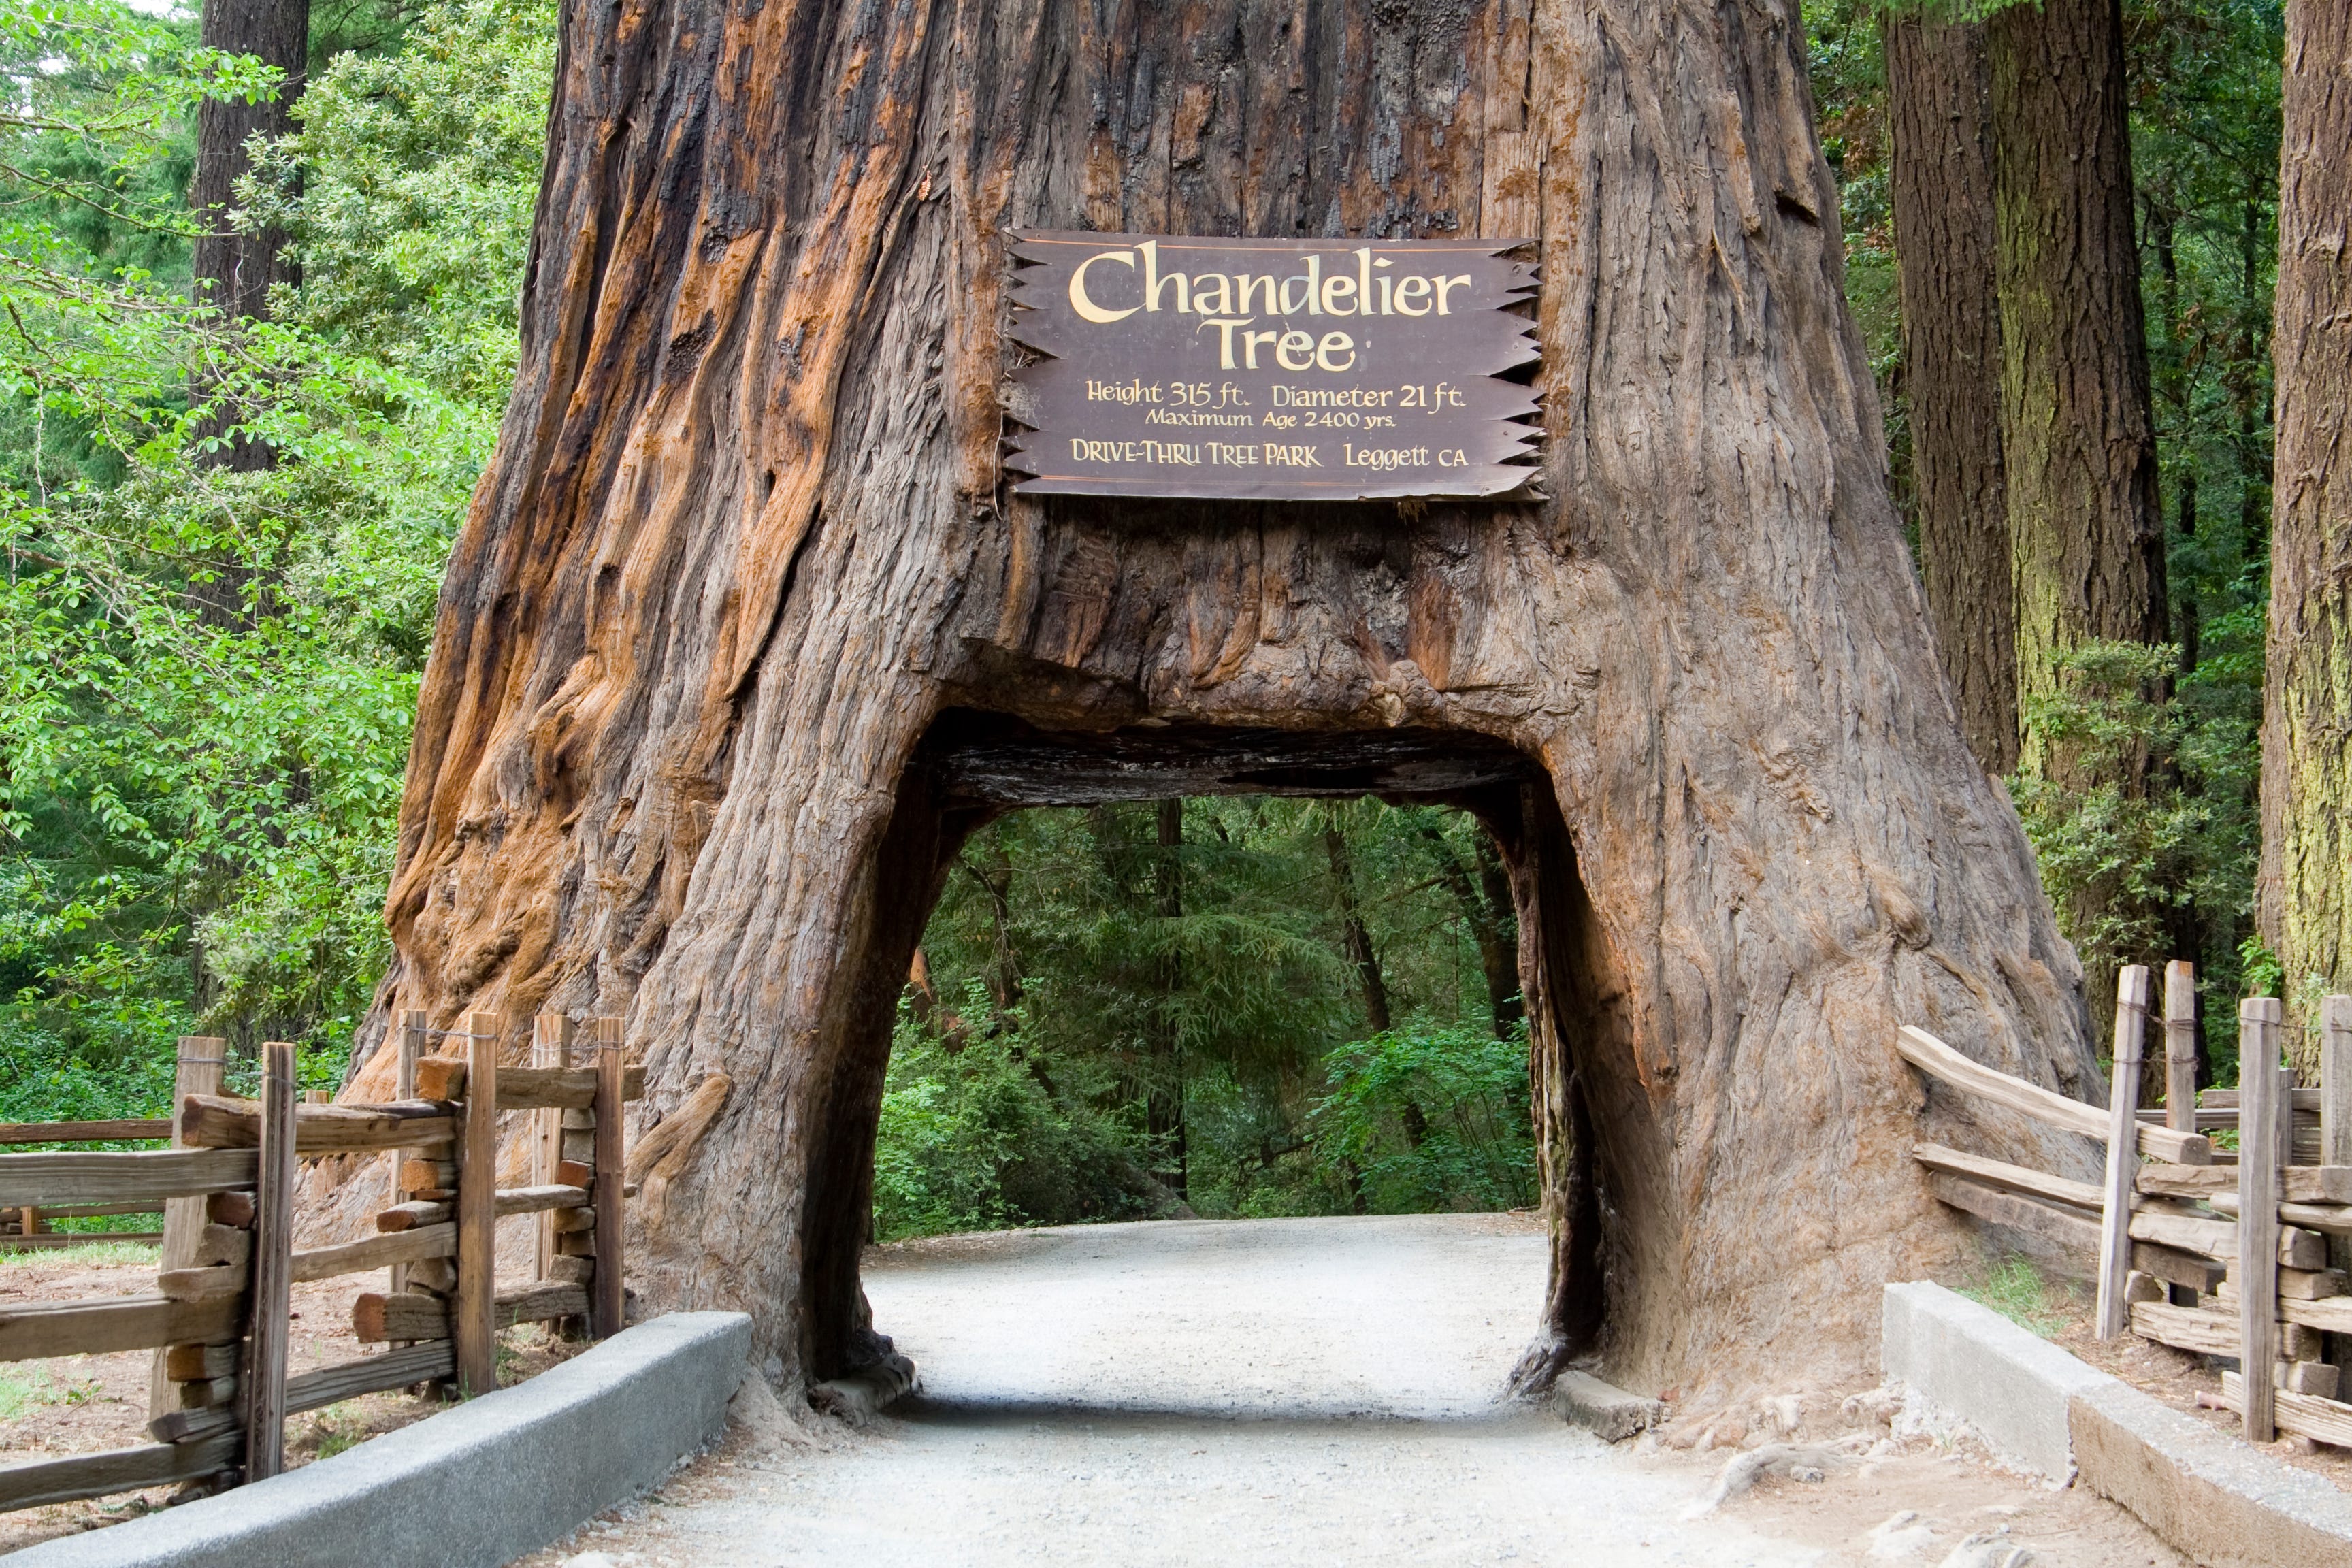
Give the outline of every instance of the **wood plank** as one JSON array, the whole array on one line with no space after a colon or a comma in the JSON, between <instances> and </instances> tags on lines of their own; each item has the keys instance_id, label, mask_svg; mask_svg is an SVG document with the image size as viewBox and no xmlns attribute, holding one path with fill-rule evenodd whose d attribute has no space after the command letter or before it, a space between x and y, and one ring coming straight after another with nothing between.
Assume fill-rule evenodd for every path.
<instances>
[{"instance_id":1,"label":"wood plank","mask_svg":"<svg viewBox=\"0 0 2352 1568\"><path fill-rule=\"evenodd\" d=\"M447 1377L454 1369L453 1352L446 1337L296 1375L288 1380L286 1398L289 1415L330 1405L348 1399ZM232 1410L175 1411L150 1423L150 1433L162 1442L184 1441L234 1429L237 1417Z\"/></svg>"},{"instance_id":2,"label":"wood plank","mask_svg":"<svg viewBox=\"0 0 2352 1568\"><path fill-rule=\"evenodd\" d=\"M2225 1193L2234 1197L2238 1185L2234 1165L2188 1166L2160 1163L2142 1165L2137 1176L2136 1189L2146 1195L2175 1196L2210 1201L2214 1195Z\"/></svg>"},{"instance_id":3,"label":"wood plank","mask_svg":"<svg viewBox=\"0 0 2352 1568\"><path fill-rule=\"evenodd\" d=\"M2101 1211L2102 1194L2099 1186L1931 1143L1915 1144L1912 1156L1924 1165L2054 1203L2064 1204L2094 1215Z\"/></svg>"},{"instance_id":4,"label":"wood plank","mask_svg":"<svg viewBox=\"0 0 2352 1568\"><path fill-rule=\"evenodd\" d=\"M168 1380L175 1383L211 1380L233 1376L237 1373L241 1360L241 1347L235 1343L220 1344L181 1344L165 1347L163 1352Z\"/></svg>"},{"instance_id":5,"label":"wood plank","mask_svg":"<svg viewBox=\"0 0 2352 1568\"><path fill-rule=\"evenodd\" d=\"M2234 1111L2242 1109L2242 1089L2218 1088L2205 1090L2198 1097L2200 1108ZM2292 1090L2294 1110L2300 1114L2319 1115L2323 1109L2323 1089L2294 1087Z\"/></svg>"},{"instance_id":6,"label":"wood plank","mask_svg":"<svg viewBox=\"0 0 2352 1568\"><path fill-rule=\"evenodd\" d=\"M484 1012L466 1015L469 1062L461 1153L463 1172L456 1209L457 1282L449 1314L456 1357L456 1377L463 1396L479 1395L497 1390L494 1314L498 1131L498 1043L504 1031L502 1015Z\"/></svg>"},{"instance_id":7,"label":"wood plank","mask_svg":"<svg viewBox=\"0 0 2352 1568\"><path fill-rule=\"evenodd\" d=\"M499 1110L584 1110L593 1106L597 1090L594 1067L502 1067L498 1077L497 1099ZM418 1079L421 1093L427 1099L446 1100L470 1100L467 1090L468 1066L466 1060L452 1057L431 1057L419 1062ZM624 1098L631 1101L643 1098L646 1079L643 1065L628 1067L624 1074Z\"/></svg>"},{"instance_id":8,"label":"wood plank","mask_svg":"<svg viewBox=\"0 0 2352 1568\"><path fill-rule=\"evenodd\" d=\"M234 1466L240 1439L233 1433L187 1444L156 1444L0 1468L0 1511L9 1511L195 1479Z\"/></svg>"},{"instance_id":9,"label":"wood plank","mask_svg":"<svg viewBox=\"0 0 2352 1568\"><path fill-rule=\"evenodd\" d=\"M2205 1294L2212 1292L2226 1275L2226 1266L2215 1260L2141 1241L2133 1242L2133 1267L2158 1279Z\"/></svg>"},{"instance_id":10,"label":"wood plank","mask_svg":"<svg viewBox=\"0 0 2352 1568\"><path fill-rule=\"evenodd\" d=\"M1927 1179L1932 1194L1947 1204L1984 1219L2033 1234L2089 1258L2096 1258L2099 1243L2099 1226L2094 1221L2065 1209L1949 1173L1931 1172Z\"/></svg>"},{"instance_id":11,"label":"wood plank","mask_svg":"<svg viewBox=\"0 0 2352 1568\"><path fill-rule=\"evenodd\" d=\"M240 1265L220 1265L159 1271L157 1285L158 1292L174 1300L194 1301L243 1295L250 1286L251 1268Z\"/></svg>"},{"instance_id":12,"label":"wood plank","mask_svg":"<svg viewBox=\"0 0 2352 1568\"><path fill-rule=\"evenodd\" d=\"M404 1101L415 1097L415 1068L425 1052L430 1016L424 1009L403 1009L398 1016L395 1066L395 1097ZM414 1196L401 1190L397 1179L402 1159L395 1153L389 1158L388 1189L392 1201L396 1204ZM389 1270L389 1287L395 1294L406 1286L406 1265L394 1264Z\"/></svg>"},{"instance_id":13,"label":"wood plank","mask_svg":"<svg viewBox=\"0 0 2352 1568\"><path fill-rule=\"evenodd\" d=\"M169 1117L26 1123L0 1122L0 1146L53 1142L85 1142L169 1139L173 1128Z\"/></svg>"},{"instance_id":14,"label":"wood plank","mask_svg":"<svg viewBox=\"0 0 2352 1568\"><path fill-rule=\"evenodd\" d=\"M2035 1119L2102 1141L2107 1131L2108 1113L1973 1061L1924 1029L1906 1025L1896 1032L1896 1050L1910 1064L1949 1084ZM2200 1135L2181 1133L2161 1126L2143 1124L2137 1129L2140 1152L2174 1163L2200 1165L2211 1163L2210 1142Z\"/></svg>"},{"instance_id":15,"label":"wood plank","mask_svg":"<svg viewBox=\"0 0 2352 1568\"><path fill-rule=\"evenodd\" d=\"M2134 1303L2130 1316L2130 1328L2141 1336L2179 1349L2198 1353L2235 1358L2239 1353L2239 1323L2233 1314L2154 1303Z\"/></svg>"},{"instance_id":16,"label":"wood plank","mask_svg":"<svg viewBox=\"0 0 2352 1568\"><path fill-rule=\"evenodd\" d=\"M2177 1131L2196 1132L2196 967L2185 960L2168 962L2166 971L2164 1031L2166 1063L2166 1124Z\"/></svg>"},{"instance_id":17,"label":"wood plank","mask_svg":"<svg viewBox=\"0 0 2352 1568\"><path fill-rule=\"evenodd\" d=\"M366 1292L355 1300L352 1315L352 1332L363 1342L402 1340L419 1342L450 1340L449 1305L432 1295L411 1291L397 1296ZM499 1330L521 1322L584 1315L590 1308L588 1290L580 1284L543 1281L499 1291L494 1300L493 1322Z\"/></svg>"},{"instance_id":18,"label":"wood plank","mask_svg":"<svg viewBox=\"0 0 2352 1568\"><path fill-rule=\"evenodd\" d=\"M134 1201L108 1204L44 1205L39 1212L44 1223L63 1219L101 1217L140 1215L162 1215L167 1212L167 1200L143 1202ZM200 1214L203 1200L189 1200L195 1202Z\"/></svg>"},{"instance_id":19,"label":"wood plank","mask_svg":"<svg viewBox=\"0 0 2352 1568\"><path fill-rule=\"evenodd\" d=\"M2241 1083L2244 1125L2241 1129L2239 1250L2233 1275L2239 1288L2240 1340L2243 1365L2256 1373L2247 1384L2242 1407L2244 1435L2249 1442L2266 1444L2276 1436L2274 1390L2266 1370L2276 1358L2279 1282L2275 1270L2281 1158L2277 1101L2281 1085L2278 1037L2282 1009L2278 999L2257 997L2241 1003Z\"/></svg>"},{"instance_id":20,"label":"wood plank","mask_svg":"<svg viewBox=\"0 0 2352 1568\"><path fill-rule=\"evenodd\" d=\"M259 1173L254 1248L254 1285L249 1343L246 1433L246 1479L250 1483L276 1477L284 1469L283 1436L290 1309L290 1260L298 1163L297 1081L293 1045L284 1042L264 1044L259 1125Z\"/></svg>"},{"instance_id":21,"label":"wood plank","mask_svg":"<svg viewBox=\"0 0 2352 1568\"><path fill-rule=\"evenodd\" d=\"M2161 1210L2143 1208L2131 1215L2130 1235L2134 1238L2229 1261L2236 1259L2238 1248L2238 1228L2234 1222L2226 1219L2196 1217Z\"/></svg>"},{"instance_id":22,"label":"wood plank","mask_svg":"<svg viewBox=\"0 0 2352 1568\"><path fill-rule=\"evenodd\" d=\"M2340 1447L2352 1447L2352 1405L2337 1401L2270 1387L2260 1382L2255 1384L2269 1395L2274 1426L2288 1433ZM2239 1372L2223 1372L2221 1400L2227 1408L2246 1411L2246 1381Z\"/></svg>"},{"instance_id":23,"label":"wood plank","mask_svg":"<svg viewBox=\"0 0 2352 1568\"><path fill-rule=\"evenodd\" d=\"M2352 1165L2330 1164L2290 1166L2281 1172L2285 1200L2300 1203L2336 1205L2352 1205Z\"/></svg>"},{"instance_id":24,"label":"wood plank","mask_svg":"<svg viewBox=\"0 0 2352 1568\"><path fill-rule=\"evenodd\" d=\"M88 1301L20 1305L0 1304L0 1361L35 1360L76 1353L101 1354L186 1342L212 1342L236 1338L244 1322L243 1303L233 1298L184 1303L157 1294Z\"/></svg>"},{"instance_id":25,"label":"wood plank","mask_svg":"<svg viewBox=\"0 0 2352 1568\"><path fill-rule=\"evenodd\" d=\"M456 1135L456 1126L446 1107L417 1101L402 1104L359 1106L305 1104L297 1105L297 1152L311 1156L431 1147L449 1142ZM199 1147L217 1149L250 1148L258 1144L258 1110L253 1101L221 1096L197 1095L183 1100L183 1117L189 1141Z\"/></svg>"},{"instance_id":26,"label":"wood plank","mask_svg":"<svg viewBox=\"0 0 2352 1568\"><path fill-rule=\"evenodd\" d=\"M496 1196L497 1215L501 1217L582 1206L590 1202L591 1191L584 1185L557 1184L499 1190ZM411 1200L379 1212L374 1220L379 1232L395 1232L439 1223L455 1217L452 1203L442 1200ZM634 1190L624 1185L625 1197Z\"/></svg>"},{"instance_id":27,"label":"wood plank","mask_svg":"<svg viewBox=\"0 0 2352 1568\"><path fill-rule=\"evenodd\" d=\"M2321 1008L2321 1082L2319 1089L2321 1124L2320 1164L2330 1167L2352 1167L2352 995L2338 994L2323 997Z\"/></svg>"},{"instance_id":28,"label":"wood plank","mask_svg":"<svg viewBox=\"0 0 2352 1568\"><path fill-rule=\"evenodd\" d=\"M2102 1340L2118 1337L2130 1327L2129 1304L2126 1296L2132 1238L2134 1183L2138 1164L2136 1114L2150 994L2150 972L2146 965L2125 965L2119 970L2113 1040L2113 1067L2107 1130L2095 1321L2095 1336Z\"/></svg>"},{"instance_id":29,"label":"wood plank","mask_svg":"<svg viewBox=\"0 0 2352 1568\"><path fill-rule=\"evenodd\" d=\"M164 1238L162 1232L121 1233L117 1232L86 1233L42 1232L30 1237L11 1234L0 1237L0 1251L63 1248L99 1245L132 1244L160 1247Z\"/></svg>"},{"instance_id":30,"label":"wood plank","mask_svg":"<svg viewBox=\"0 0 2352 1568\"><path fill-rule=\"evenodd\" d=\"M62 1152L0 1155L0 1207L16 1208L85 1203L145 1202L253 1187L257 1166L251 1150L191 1150L128 1152Z\"/></svg>"},{"instance_id":31,"label":"wood plank","mask_svg":"<svg viewBox=\"0 0 2352 1568\"><path fill-rule=\"evenodd\" d=\"M569 1069L572 1066L572 1020L565 1014L542 1012L533 1017L533 1068L539 1069ZM532 1113L532 1184L551 1185L561 1153L561 1117L559 1109L548 1108ZM534 1279L549 1279L551 1263L556 1255L551 1220L543 1217L534 1221Z\"/></svg>"},{"instance_id":32,"label":"wood plank","mask_svg":"<svg viewBox=\"0 0 2352 1568\"><path fill-rule=\"evenodd\" d=\"M242 1228L251 1229L255 1219L255 1200L252 1192L231 1191L213 1194L205 1200L205 1215L208 1222Z\"/></svg>"},{"instance_id":33,"label":"wood plank","mask_svg":"<svg viewBox=\"0 0 2352 1568\"><path fill-rule=\"evenodd\" d=\"M622 1019L602 1016L593 1021L593 1041L596 1052L595 1152L592 1199L595 1213L593 1230L595 1270L591 1283L590 1331L599 1340L619 1333L624 1327L622 1184L625 1171L623 1134L624 1082Z\"/></svg>"},{"instance_id":34,"label":"wood plank","mask_svg":"<svg viewBox=\"0 0 2352 1568\"><path fill-rule=\"evenodd\" d=\"M2286 1322L2332 1333L2352 1334L2352 1295L2338 1295L2308 1300L2281 1299L2279 1314Z\"/></svg>"},{"instance_id":35,"label":"wood plank","mask_svg":"<svg viewBox=\"0 0 2352 1568\"><path fill-rule=\"evenodd\" d=\"M290 1259L291 1280L301 1283L434 1258L454 1256L457 1249L457 1225L446 1223L366 1237L349 1243L294 1252Z\"/></svg>"}]
</instances>

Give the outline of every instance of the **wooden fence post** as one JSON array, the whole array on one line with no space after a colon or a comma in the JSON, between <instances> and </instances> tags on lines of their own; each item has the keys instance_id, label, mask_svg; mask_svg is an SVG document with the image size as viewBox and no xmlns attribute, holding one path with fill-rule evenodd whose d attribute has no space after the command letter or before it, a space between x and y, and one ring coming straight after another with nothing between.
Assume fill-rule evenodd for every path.
<instances>
[{"instance_id":1,"label":"wooden fence post","mask_svg":"<svg viewBox=\"0 0 2352 1568\"><path fill-rule=\"evenodd\" d=\"M219 1093L226 1059L226 1040L215 1037L181 1037L178 1043L173 1098L170 1112L173 1148L184 1148L184 1107L187 1095ZM166 1198L160 1268L167 1271L193 1267L205 1220L205 1198ZM156 1351L151 1371L150 1420L158 1418L178 1406L173 1385L165 1372L166 1347ZM35 1222L28 1211L25 1226L29 1235Z\"/></svg>"},{"instance_id":2,"label":"wooden fence post","mask_svg":"<svg viewBox=\"0 0 2352 1568\"><path fill-rule=\"evenodd\" d=\"M2119 971L2114 1035L2113 1080L2102 1219L2096 1317L2096 1337L2108 1340L2125 1331L2130 1321L2126 1289L2131 1257L2129 1225L2139 1159L2137 1110L2150 993L2150 970L2145 965L2129 965Z\"/></svg>"},{"instance_id":3,"label":"wooden fence post","mask_svg":"<svg viewBox=\"0 0 2352 1568\"><path fill-rule=\"evenodd\" d=\"M623 1230L624 1154L623 1150L623 1019L604 1016L594 1020L597 1076L594 1140L595 1152L593 1198L594 1219L591 1311L591 1331L600 1340L619 1332L624 1326Z\"/></svg>"},{"instance_id":4,"label":"wooden fence post","mask_svg":"<svg viewBox=\"0 0 2352 1568\"><path fill-rule=\"evenodd\" d=\"M2196 1131L2196 966L2186 961L2175 960L2167 964L2165 1003L2166 1107L2168 1126L2181 1132Z\"/></svg>"},{"instance_id":5,"label":"wooden fence post","mask_svg":"<svg viewBox=\"0 0 2352 1568\"><path fill-rule=\"evenodd\" d=\"M415 1096L416 1060L425 1053L430 1014L423 1009L403 1009L397 1016L394 1098L404 1101ZM409 1197L400 1184L399 1173L405 1152L397 1151L388 1153L388 1204L397 1205ZM397 1295L406 1289L408 1268L404 1263L390 1266L388 1291Z\"/></svg>"},{"instance_id":6,"label":"wooden fence post","mask_svg":"<svg viewBox=\"0 0 2352 1568\"><path fill-rule=\"evenodd\" d=\"M2321 1163L2325 1165L2352 1165L2352 995L2336 994L2323 998L2321 1012L2321 1074L2322 1105Z\"/></svg>"},{"instance_id":7,"label":"wooden fence post","mask_svg":"<svg viewBox=\"0 0 2352 1568\"><path fill-rule=\"evenodd\" d=\"M264 1044L258 1135L259 1151L250 1305L251 1329L246 1383L246 1475L248 1482L267 1479L282 1472L293 1215L296 1184L296 1079L293 1046L283 1041Z\"/></svg>"},{"instance_id":8,"label":"wooden fence post","mask_svg":"<svg viewBox=\"0 0 2352 1568\"><path fill-rule=\"evenodd\" d=\"M566 1068L572 1065L572 1025L568 1016L559 1013L541 1013L533 1020L533 1066L543 1068ZM561 1157L562 1110L550 1108L535 1111L532 1175L533 1184L552 1184ZM556 1247L553 1212L541 1214L535 1220L535 1279L549 1279Z\"/></svg>"},{"instance_id":9,"label":"wooden fence post","mask_svg":"<svg viewBox=\"0 0 2352 1568\"><path fill-rule=\"evenodd\" d=\"M502 1014L481 1012L464 1016L468 1052L456 1216L457 1247L456 1292L449 1308L456 1375L462 1394L470 1398L497 1389L495 1307L497 1157L497 1050L504 1022Z\"/></svg>"},{"instance_id":10,"label":"wooden fence post","mask_svg":"<svg viewBox=\"0 0 2352 1568\"><path fill-rule=\"evenodd\" d=\"M2235 1272L2239 1300L2243 1429L2248 1441L2267 1444L2275 1438L2274 1363L2278 1342L2277 1306L2280 1183L2279 1107L2283 1100L2278 1050L2283 1005L2275 998L2254 997L2242 1000L2240 1009L2240 1134L2238 1257Z\"/></svg>"}]
</instances>

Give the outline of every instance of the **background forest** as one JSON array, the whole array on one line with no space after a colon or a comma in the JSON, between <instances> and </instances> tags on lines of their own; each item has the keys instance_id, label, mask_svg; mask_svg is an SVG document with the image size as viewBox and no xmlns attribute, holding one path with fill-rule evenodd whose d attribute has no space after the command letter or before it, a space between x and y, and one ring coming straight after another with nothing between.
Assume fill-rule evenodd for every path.
<instances>
[{"instance_id":1,"label":"background forest","mask_svg":"<svg viewBox=\"0 0 2352 1568\"><path fill-rule=\"evenodd\" d=\"M381 918L409 731L442 566L508 392L559 24L552 0L350 0L301 4L213 1L278 26L277 68L218 43L193 7L20 0L0 24L0 508L9 567L0 599L0 1120L156 1113L167 1100L175 1035L299 1041L309 1081L331 1087L387 956ZM1510 898L1484 833L1459 813L1377 804L1223 799L1016 815L978 835L955 865L898 1017L876 1175L881 1234L1179 1212L1252 1215L1515 1206L1534 1192ZM1979 753L2011 782L2063 922L2104 990L2117 963L2197 957L2219 995L2285 979L2252 929L2271 495L2270 312L2277 250L2282 16L2275 0L2126 0L2131 232L2147 347L2161 540L2156 619L2060 647ZM1904 319L1887 41L1903 26L1976 29L1970 18L1813 0L1806 5L1822 140L1843 191L1850 293L1884 392L1896 492L1937 599L1944 537L1914 415L1926 363ZM2208 1039L2219 1080L2233 1081L2226 1008Z\"/></svg>"}]
</instances>

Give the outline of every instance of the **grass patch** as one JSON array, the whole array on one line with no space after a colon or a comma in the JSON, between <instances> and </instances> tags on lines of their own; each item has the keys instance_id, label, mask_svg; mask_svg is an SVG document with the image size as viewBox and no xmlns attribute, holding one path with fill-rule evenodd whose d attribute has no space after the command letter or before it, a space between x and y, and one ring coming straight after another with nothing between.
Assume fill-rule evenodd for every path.
<instances>
[{"instance_id":1,"label":"grass patch","mask_svg":"<svg viewBox=\"0 0 2352 1568\"><path fill-rule=\"evenodd\" d=\"M60 1384L51 1380L45 1372L37 1369L27 1372L0 1369L0 1421L14 1421L37 1408L62 1404L70 1405L82 1404L98 1394L101 1385L96 1378Z\"/></svg>"},{"instance_id":2,"label":"grass patch","mask_svg":"<svg viewBox=\"0 0 2352 1568\"><path fill-rule=\"evenodd\" d=\"M68 1262L79 1265L137 1264L154 1268L160 1261L160 1248L157 1245L125 1242L94 1242L68 1248L21 1248L0 1242L0 1265Z\"/></svg>"},{"instance_id":3,"label":"grass patch","mask_svg":"<svg viewBox=\"0 0 2352 1568\"><path fill-rule=\"evenodd\" d=\"M312 1418L313 1431L317 1439L315 1457L321 1461L359 1445L370 1436L365 1416L345 1404L338 1404L318 1412Z\"/></svg>"},{"instance_id":4,"label":"grass patch","mask_svg":"<svg viewBox=\"0 0 2352 1568\"><path fill-rule=\"evenodd\" d=\"M2073 1287L2046 1280L2029 1258L2013 1253L1992 1266L1978 1284L1958 1287L1959 1293L1998 1312L2038 1336L2047 1339L2056 1337L2077 1305Z\"/></svg>"}]
</instances>

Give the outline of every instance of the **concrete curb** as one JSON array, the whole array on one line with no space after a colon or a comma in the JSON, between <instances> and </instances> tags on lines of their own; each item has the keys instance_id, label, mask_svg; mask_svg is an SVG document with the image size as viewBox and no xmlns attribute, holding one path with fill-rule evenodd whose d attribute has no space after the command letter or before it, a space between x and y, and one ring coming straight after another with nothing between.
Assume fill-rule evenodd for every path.
<instances>
[{"instance_id":1,"label":"concrete curb","mask_svg":"<svg viewBox=\"0 0 2352 1568\"><path fill-rule=\"evenodd\" d=\"M526 1383L488 1394L279 1478L122 1524L34 1546L6 1558L12 1568L338 1568L362 1562L375 1568L492 1568L556 1540L604 1509L652 1488L722 1431L751 1348L751 1321L744 1313L673 1313L625 1331Z\"/></svg>"},{"instance_id":2,"label":"concrete curb","mask_svg":"<svg viewBox=\"0 0 2352 1568\"><path fill-rule=\"evenodd\" d=\"M2073 1394L2119 1383L1998 1314L1931 1281L1886 1285L1883 1310L1884 1375L1937 1408L1968 1422L2008 1463L2063 1484L2074 1476L2067 1404Z\"/></svg>"},{"instance_id":3,"label":"concrete curb","mask_svg":"<svg viewBox=\"0 0 2352 1568\"><path fill-rule=\"evenodd\" d=\"M2128 1509L2171 1545L2210 1568L2269 1568L2286 1562L2315 1568L2352 1568L2352 1495L2168 1406L1941 1286L1922 1282L1887 1285L1884 1318L1885 1373L1934 1408L1974 1426L2006 1461L2056 1478L2069 1478Z\"/></svg>"}]
</instances>

